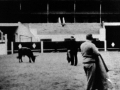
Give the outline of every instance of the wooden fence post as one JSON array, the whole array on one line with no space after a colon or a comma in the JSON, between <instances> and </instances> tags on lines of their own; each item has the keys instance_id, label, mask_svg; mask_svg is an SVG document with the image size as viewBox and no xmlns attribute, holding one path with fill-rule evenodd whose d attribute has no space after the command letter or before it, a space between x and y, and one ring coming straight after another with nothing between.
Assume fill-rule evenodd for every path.
<instances>
[{"instance_id":1,"label":"wooden fence post","mask_svg":"<svg viewBox=\"0 0 120 90\"><path fill-rule=\"evenodd\" d=\"M8 45L7 34L5 34L5 39L6 51L6 55L8 52L8 47L7 49Z\"/></svg>"},{"instance_id":2,"label":"wooden fence post","mask_svg":"<svg viewBox=\"0 0 120 90\"><path fill-rule=\"evenodd\" d=\"M107 43L105 39L104 44L104 51L107 51Z\"/></svg>"},{"instance_id":3,"label":"wooden fence post","mask_svg":"<svg viewBox=\"0 0 120 90\"><path fill-rule=\"evenodd\" d=\"M11 54L15 53L14 52L14 49L13 42L11 42Z\"/></svg>"},{"instance_id":4,"label":"wooden fence post","mask_svg":"<svg viewBox=\"0 0 120 90\"><path fill-rule=\"evenodd\" d=\"M43 53L43 41L41 41L41 53Z\"/></svg>"}]
</instances>

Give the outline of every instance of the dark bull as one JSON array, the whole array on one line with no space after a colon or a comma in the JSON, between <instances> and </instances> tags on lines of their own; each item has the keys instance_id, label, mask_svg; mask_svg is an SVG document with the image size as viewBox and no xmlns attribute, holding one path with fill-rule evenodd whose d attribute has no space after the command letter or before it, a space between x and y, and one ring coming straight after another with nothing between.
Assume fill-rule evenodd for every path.
<instances>
[{"instance_id":1,"label":"dark bull","mask_svg":"<svg viewBox=\"0 0 120 90\"><path fill-rule=\"evenodd\" d=\"M30 64L32 62L30 61L35 62L36 57L37 56L33 55L33 53L30 48L24 47L23 47L18 50L18 54L17 58L19 59L19 62L23 62L22 59L23 56L27 56L29 59Z\"/></svg>"}]
</instances>

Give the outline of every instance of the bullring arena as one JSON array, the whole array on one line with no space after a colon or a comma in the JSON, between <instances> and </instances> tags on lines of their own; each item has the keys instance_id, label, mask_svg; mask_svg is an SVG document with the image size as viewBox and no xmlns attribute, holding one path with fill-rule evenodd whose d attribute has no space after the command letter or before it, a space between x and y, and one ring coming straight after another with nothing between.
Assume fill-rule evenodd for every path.
<instances>
[{"instance_id":1,"label":"bullring arena","mask_svg":"<svg viewBox=\"0 0 120 90\"><path fill-rule=\"evenodd\" d=\"M120 90L120 48L120 39L119 41L120 33L120 0L0 0L0 90L86 90L87 79L86 78L85 73L83 69L82 59L80 48L78 54L78 66L71 66L67 61L67 47L69 44L70 36L74 36L77 43L78 47L80 47L81 43L85 41L85 36L89 33L93 34L93 37L97 40L95 44L98 48L109 70L108 75L111 81L113 86L113 90ZM31 49L34 55L37 55L35 63L29 63L28 57L23 57L23 62L19 64L19 60L16 58L18 55L18 49L21 47L27 47Z\"/></svg>"},{"instance_id":2,"label":"bullring arena","mask_svg":"<svg viewBox=\"0 0 120 90\"><path fill-rule=\"evenodd\" d=\"M81 53L78 53L78 65L76 66L72 66L67 62L66 57L66 53L61 53L57 52L59 53L34 53L35 55L39 55L38 56L35 63L30 63L28 62L28 58L26 57L23 58L23 63L19 63L18 59L16 58L17 54L8 55L4 55L0 56L0 90L85 90L86 84L86 78L85 74L83 70ZM110 71L108 73L109 77L111 80L113 84L114 89L112 90L120 90L120 56L120 52L112 52L114 51L109 52L105 52L101 51L100 53L101 53Z\"/></svg>"}]
</instances>

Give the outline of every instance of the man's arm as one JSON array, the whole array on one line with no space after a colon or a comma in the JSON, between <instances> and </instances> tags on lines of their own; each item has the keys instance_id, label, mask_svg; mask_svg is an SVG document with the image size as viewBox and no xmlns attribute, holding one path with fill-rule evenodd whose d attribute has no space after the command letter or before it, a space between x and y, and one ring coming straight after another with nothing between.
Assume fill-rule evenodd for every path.
<instances>
[{"instance_id":1,"label":"man's arm","mask_svg":"<svg viewBox=\"0 0 120 90\"><path fill-rule=\"evenodd\" d=\"M100 52L99 52L97 47L93 44L92 46L93 50L93 54L99 56L100 54Z\"/></svg>"}]
</instances>

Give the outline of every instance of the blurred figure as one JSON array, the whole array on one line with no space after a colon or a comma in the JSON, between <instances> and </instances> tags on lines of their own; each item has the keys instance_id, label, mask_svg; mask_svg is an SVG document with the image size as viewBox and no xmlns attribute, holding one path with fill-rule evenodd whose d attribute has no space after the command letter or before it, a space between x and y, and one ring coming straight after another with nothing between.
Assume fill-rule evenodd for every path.
<instances>
[{"instance_id":1,"label":"blurred figure","mask_svg":"<svg viewBox=\"0 0 120 90\"><path fill-rule=\"evenodd\" d=\"M86 39L86 42L82 43L80 47L82 56L83 56L83 63L84 69L87 79L87 89L85 90L108 90L108 86L107 83L108 77L107 75L108 69L102 57L99 52L97 47L91 42L94 40L92 36L92 34L88 34L86 37L87 41Z\"/></svg>"},{"instance_id":2,"label":"blurred figure","mask_svg":"<svg viewBox=\"0 0 120 90\"><path fill-rule=\"evenodd\" d=\"M69 62L71 62L71 66L72 65L76 66L78 62L77 54L78 50L77 42L76 42L74 37L72 36L71 35L70 44L69 42L69 47L68 54L70 54L69 57L70 55Z\"/></svg>"}]
</instances>

